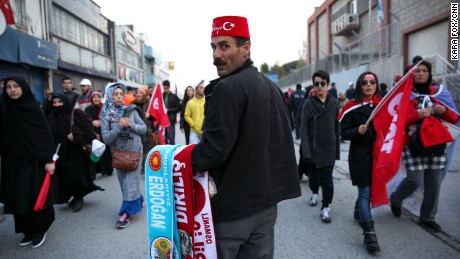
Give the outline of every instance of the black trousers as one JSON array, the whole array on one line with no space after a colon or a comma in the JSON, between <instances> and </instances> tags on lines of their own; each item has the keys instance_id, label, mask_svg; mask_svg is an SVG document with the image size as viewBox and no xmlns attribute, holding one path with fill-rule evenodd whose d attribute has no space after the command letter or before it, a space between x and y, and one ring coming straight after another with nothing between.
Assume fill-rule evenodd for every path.
<instances>
[{"instance_id":1,"label":"black trousers","mask_svg":"<svg viewBox=\"0 0 460 259\"><path fill-rule=\"evenodd\" d=\"M310 190L314 193L318 194L319 188L320 186L322 190L322 205L321 209L329 206L332 202L334 190L332 172L333 174L333 165L329 166L321 167L316 167L316 164L308 163L309 173L309 184Z\"/></svg>"},{"instance_id":2,"label":"black trousers","mask_svg":"<svg viewBox=\"0 0 460 259\"><path fill-rule=\"evenodd\" d=\"M39 211L26 214L14 214L15 228L16 233L22 233L26 236L32 238L36 236L42 235L47 232L49 228L53 222L55 218L55 212L52 206Z\"/></svg>"}]
</instances>

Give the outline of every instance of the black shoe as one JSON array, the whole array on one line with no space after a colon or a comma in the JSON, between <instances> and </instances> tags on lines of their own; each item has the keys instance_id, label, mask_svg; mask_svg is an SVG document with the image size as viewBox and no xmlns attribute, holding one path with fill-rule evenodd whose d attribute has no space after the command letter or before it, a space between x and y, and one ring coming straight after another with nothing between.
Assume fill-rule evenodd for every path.
<instances>
[{"instance_id":1,"label":"black shoe","mask_svg":"<svg viewBox=\"0 0 460 259\"><path fill-rule=\"evenodd\" d=\"M401 217L401 208L394 205L391 205L391 210L394 216L397 217Z\"/></svg>"},{"instance_id":2,"label":"black shoe","mask_svg":"<svg viewBox=\"0 0 460 259\"><path fill-rule=\"evenodd\" d=\"M46 233L45 233L41 235L39 235L33 238L32 243L32 248L37 248L41 246L45 241L46 237Z\"/></svg>"},{"instance_id":3,"label":"black shoe","mask_svg":"<svg viewBox=\"0 0 460 259\"><path fill-rule=\"evenodd\" d=\"M19 246L24 247L22 246L26 246L32 243L32 237L25 236L19 243Z\"/></svg>"},{"instance_id":4,"label":"black shoe","mask_svg":"<svg viewBox=\"0 0 460 259\"><path fill-rule=\"evenodd\" d=\"M441 230L441 226L434 221L424 221L426 222L421 221L420 224L423 226L428 228L429 229L433 230L435 232L439 232Z\"/></svg>"},{"instance_id":5,"label":"black shoe","mask_svg":"<svg viewBox=\"0 0 460 259\"><path fill-rule=\"evenodd\" d=\"M83 206L83 197L82 199L76 200L74 203L73 208L73 212L77 212L81 210Z\"/></svg>"}]
</instances>

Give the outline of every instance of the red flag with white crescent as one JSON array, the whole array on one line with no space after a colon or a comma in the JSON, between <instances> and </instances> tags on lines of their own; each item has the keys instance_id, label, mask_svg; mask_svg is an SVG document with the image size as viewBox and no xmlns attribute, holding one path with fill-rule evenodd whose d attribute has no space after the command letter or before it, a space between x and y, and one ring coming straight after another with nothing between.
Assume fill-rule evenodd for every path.
<instances>
[{"instance_id":1,"label":"red flag with white crescent","mask_svg":"<svg viewBox=\"0 0 460 259\"><path fill-rule=\"evenodd\" d=\"M159 84L157 84L152 95L148 109L148 113L156 119L155 123L154 121L155 127L158 123L160 125L159 129L161 133L160 136L160 141L161 145L166 143L164 136L165 130L165 128L169 127L170 123L168 118L167 111L164 104L163 95L163 87Z\"/></svg>"},{"instance_id":2,"label":"red flag with white crescent","mask_svg":"<svg viewBox=\"0 0 460 259\"><path fill-rule=\"evenodd\" d=\"M170 125L163 99L163 89L161 85L159 84L158 83L154 90L148 109L148 113L155 118L160 125L161 126L166 127Z\"/></svg>"}]
</instances>

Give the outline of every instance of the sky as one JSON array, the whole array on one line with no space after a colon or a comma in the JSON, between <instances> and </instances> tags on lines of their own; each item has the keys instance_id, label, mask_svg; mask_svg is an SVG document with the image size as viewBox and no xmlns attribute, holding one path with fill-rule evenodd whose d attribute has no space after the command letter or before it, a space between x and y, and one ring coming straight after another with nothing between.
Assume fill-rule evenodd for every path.
<instances>
[{"instance_id":1,"label":"sky","mask_svg":"<svg viewBox=\"0 0 460 259\"><path fill-rule=\"evenodd\" d=\"M258 69L265 62L271 67L275 64L281 65L299 59L301 51L307 36L307 18L312 15L315 7L319 7L325 0L267 0L263 1L255 0L237 0L227 1L205 0L163 0L159 1L147 0L131 0L127 1L111 0L92 0L101 7L101 14L119 25L126 24L133 24L138 33L146 33L153 49L161 53L163 62L166 66L169 61L174 61L175 69L170 72L171 81L178 85L179 90L185 89L186 85L194 85L202 79L209 81L217 78L216 68L212 64L212 51L210 45L211 29L212 21L215 17L228 15L243 16L247 18L251 37L251 58Z\"/></svg>"}]
</instances>

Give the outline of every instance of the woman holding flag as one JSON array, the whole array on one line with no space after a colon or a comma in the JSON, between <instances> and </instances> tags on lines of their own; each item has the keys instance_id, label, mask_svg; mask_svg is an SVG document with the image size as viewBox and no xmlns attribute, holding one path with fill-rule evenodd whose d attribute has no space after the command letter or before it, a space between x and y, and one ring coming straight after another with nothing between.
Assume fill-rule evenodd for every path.
<instances>
[{"instance_id":1,"label":"woman holding flag","mask_svg":"<svg viewBox=\"0 0 460 259\"><path fill-rule=\"evenodd\" d=\"M407 130L405 135L402 159L407 171L407 176L402 181L390 197L391 209L395 217L400 217L403 200L410 196L420 185L424 184L424 196L420 211L420 223L424 226L436 232L441 230L440 225L435 222L435 218L437 210L441 183L444 177L444 168L446 164L446 143L452 141L452 137L440 120L454 124L458 122L460 117L453 103L452 97L444 86L432 86L432 67L429 62L422 60L415 70L413 78L413 84L406 124Z\"/></svg>"},{"instance_id":2,"label":"woman holding flag","mask_svg":"<svg viewBox=\"0 0 460 259\"><path fill-rule=\"evenodd\" d=\"M51 176L49 189L43 209L34 212L34 207L47 171L52 175L54 174L55 166L52 160L54 151L53 139L45 116L24 78L16 77L9 77L3 80L5 89L2 95L4 103L0 112L1 120L2 165L0 201L5 205L4 209L6 214L14 214L15 233L24 233L24 238L19 242L19 246L25 246L32 244L33 249L43 245L48 230L55 218L53 205L56 201L56 177Z\"/></svg>"},{"instance_id":3,"label":"woman holding flag","mask_svg":"<svg viewBox=\"0 0 460 259\"><path fill-rule=\"evenodd\" d=\"M347 102L341 111L338 118L340 122L341 130L341 136L343 140L350 140L349 159L349 168L352 184L358 187L358 192L357 207L359 223L363 230L364 240L364 244L368 252L372 254L380 251L374 227L374 222L372 217L370 204L371 188L371 182L373 159L372 154L376 133L373 124L366 125L366 122L374 109L380 101L380 94L377 76L371 72L364 72L358 77L354 99Z\"/></svg>"},{"instance_id":4,"label":"woman holding flag","mask_svg":"<svg viewBox=\"0 0 460 259\"><path fill-rule=\"evenodd\" d=\"M83 147L86 144L91 143L95 137L91 120L87 114L81 110L72 108L68 98L62 93L54 93L51 98L52 102L51 112L48 116L48 121L55 144L60 143L62 146L58 154L60 158L56 163L56 168L58 180L58 203L68 203L69 208L72 208L73 212L78 212L84 207L84 201L83 197L92 192L98 190L104 191L101 187L95 185L91 177L90 170L90 159Z\"/></svg>"},{"instance_id":5,"label":"woman holding flag","mask_svg":"<svg viewBox=\"0 0 460 259\"><path fill-rule=\"evenodd\" d=\"M143 152L142 147L141 136L147 132L147 127L143 120L136 111L136 106L132 104L126 107L123 105L123 99L126 89L124 85L120 83L115 83L108 86L106 92L106 99L101 114L101 118L102 138L107 145L110 145L112 150L118 150L139 152ZM140 190L140 173L142 166L143 160L141 155L138 167L133 171L128 171L114 168L120 184L123 199L119 213L120 217L116 224L116 228L125 228L130 222L132 215L139 213L142 209L142 205L144 200Z\"/></svg>"}]
</instances>

